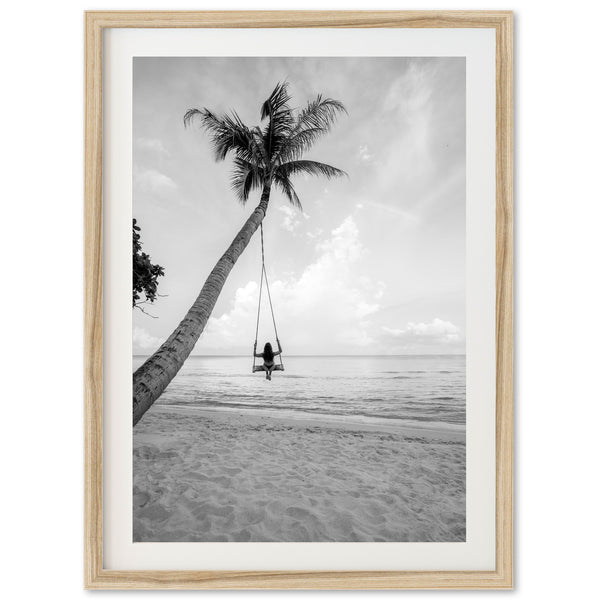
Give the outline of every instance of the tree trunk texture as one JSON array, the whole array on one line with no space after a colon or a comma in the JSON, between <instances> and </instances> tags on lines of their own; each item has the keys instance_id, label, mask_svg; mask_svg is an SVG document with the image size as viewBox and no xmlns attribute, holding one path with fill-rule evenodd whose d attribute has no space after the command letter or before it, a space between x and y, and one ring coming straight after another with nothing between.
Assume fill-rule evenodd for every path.
<instances>
[{"instance_id":1,"label":"tree trunk texture","mask_svg":"<svg viewBox=\"0 0 600 600\"><path fill-rule=\"evenodd\" d=\"M219 260L206 280L199 295L180 324L160 347L133 375L133 425L135 426L146 412L159 397L180 369L191 352L204 329L227 278L232 268L265 217L269 200L271 184L267 183L263 189L260 202L237 235L227 250Z\"/></svg>"}]
</instances>

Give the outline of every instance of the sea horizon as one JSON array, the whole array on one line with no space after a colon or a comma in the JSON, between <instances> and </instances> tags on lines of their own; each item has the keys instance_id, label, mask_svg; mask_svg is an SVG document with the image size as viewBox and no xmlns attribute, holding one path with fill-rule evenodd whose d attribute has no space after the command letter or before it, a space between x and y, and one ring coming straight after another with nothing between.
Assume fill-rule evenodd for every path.
<instances>
[{"instance_id":1,"label":"sea horizon","mask_svg":"<svg viewBox=\"0 0 600 600\"><path fill-rule=\"evenodd\" d=\"M406 357L415 358L438 357L448 357L452 356L461 357L466 357L466 353L428 353L426 354L285 354L284 356L295 358L315 358L328 357L351 358L353 357L360 358L395 357L397 358ZM252 358L252 354L199 354L189 355L188 358L243 358L249 356ZM133 353L131 357L140 358L149 358L154 353L146 354L137 354Z\"/></svg>"},{"instance_id":2,"label":"sea horizon","mask_svg":"<svg viewBox=\"0 0 600 600\"><path fill-rule=\"evenodd\" d=\"M164 406L185 406L215 410L224 409L241 409L255 411L290 411L297 416L326 419L332 416L346 416L350 418L385 418L407 423L429 425L451 424L464 426L466 414L466 356L457 354L439 355L361 355L283 356L284 372L275 371L271 381L265 381L264 372L252 373L252 354L219 356L197 355L186 361L156 404ZM133 359L134 369L144 363L146 357L138 356Z\"/></svg>"}]
</instances>

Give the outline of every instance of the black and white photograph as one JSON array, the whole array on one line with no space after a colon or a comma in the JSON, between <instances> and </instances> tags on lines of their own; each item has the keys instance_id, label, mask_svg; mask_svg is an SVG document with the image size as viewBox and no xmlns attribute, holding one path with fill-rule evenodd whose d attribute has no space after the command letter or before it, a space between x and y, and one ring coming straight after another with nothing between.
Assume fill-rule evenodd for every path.
<instances>
[{"instance_id":1,"label":"black and white photograph","mask_svg":"<svg viewBox=\"0 0 600 600\"><path fill-rule=\"evenodd\" d=\"M133 59L132 203L133 491L132 533L134 542L466 542L466 306L465 302L466 204L466 62L464 57L139 57Z\"/></svg>"},{"instance_id":2,"label":"black and white photograph","mask_svg":"<svg viewBox=\"0 0 600 600\"><path fill-rule=\"evenodd\" d=\"M576 0L567 4L438 1L431 9L395 2L197 2L50 2L6 3L3 37L3 264L2 499L3 591L9 600L60 594L62 600L90 600L90 593L151 595L252 593L255 598L284 599L291 591L373 599L382 589L420 598L445 591L455 600L489 600L490 589L510 591L512 600L588 600L598 588L598 422L600 204L597 189L600 125L597 67L599 4Z\"/></svg>"}]
</instances>

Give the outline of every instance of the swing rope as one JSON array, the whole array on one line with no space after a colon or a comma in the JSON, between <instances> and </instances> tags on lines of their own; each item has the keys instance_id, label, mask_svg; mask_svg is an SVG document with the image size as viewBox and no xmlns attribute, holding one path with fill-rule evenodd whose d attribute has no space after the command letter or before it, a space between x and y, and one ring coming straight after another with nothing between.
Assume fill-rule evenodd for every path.
<instances>
[{"instance_id":1,"label":"swing rope","mask_svg":"<svg viewBox=\"0 0 600 600\"><path fill-rule=\"evenodd\" d=\"M259 292L259 298L257 316L255 339L255 349L257 344L260 319L260 311L262 298L263 280L264 280L266 287L273 324L277 342L279 347L279 341L277 328L274 313L266 269L265 264L264 243L263 228L262 221L260 225L261 243L261 276ZM279 354L279 360L282 367L283 367L283 363L281 354ZM253 355L253 370L256 363L256 357Z\"/></svg>"}]
</instances>

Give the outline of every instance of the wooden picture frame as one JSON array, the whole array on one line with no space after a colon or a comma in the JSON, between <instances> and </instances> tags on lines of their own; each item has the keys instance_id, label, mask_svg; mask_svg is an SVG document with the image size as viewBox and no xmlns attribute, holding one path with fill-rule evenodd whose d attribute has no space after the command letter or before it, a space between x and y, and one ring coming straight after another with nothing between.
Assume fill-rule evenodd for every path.
<instances>
[{"instance_id":1,"label":"wooden picture frame","mask_svg":"<svg viewBox=\"0 0 600 600\"><path fill-rule=\"evenodd\" d=\"M512 71L512 11L302 12L86 12L85 19L85 530L85 587L91 589L358 589L433 588L444 589L511 588L513 580L513 523L512 519L513 475L512 437L513 393L513 316L512 312L513 246L512 164L513 160ZM102 155L102 48L103 30L110 28L209 28L494 28L496 37L496 453L496 568L492 571L349 571L330 572L280 571L140 571L106 570L103 563L103 306L102 248L103 244Z\"/></svg>"}]
</instances>

